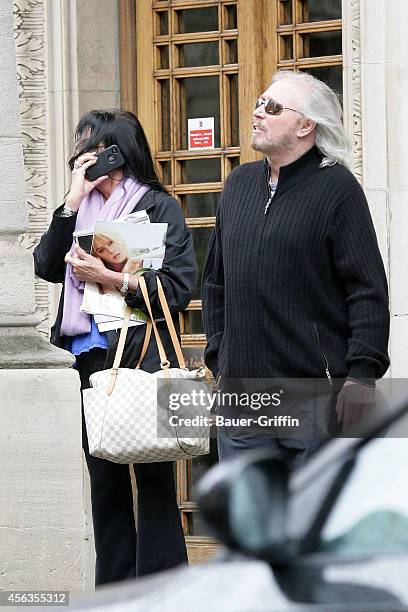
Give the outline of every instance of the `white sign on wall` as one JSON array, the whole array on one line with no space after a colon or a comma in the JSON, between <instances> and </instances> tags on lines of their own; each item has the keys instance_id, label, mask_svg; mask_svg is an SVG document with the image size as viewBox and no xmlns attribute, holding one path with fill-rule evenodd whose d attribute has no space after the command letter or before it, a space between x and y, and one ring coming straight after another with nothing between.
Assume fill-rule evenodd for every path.
<instances>
[{"instance_id":1,"label":"white sign on wall","mask_svg":"<svg viewBox=\"0 0 408 612\"><path fill-rule=\"evenodd\" d=\"M207 118L200 118L188 119L188 146L189 150L214 148L214 117L209 117Z\"/></svg>"}]
</instances>

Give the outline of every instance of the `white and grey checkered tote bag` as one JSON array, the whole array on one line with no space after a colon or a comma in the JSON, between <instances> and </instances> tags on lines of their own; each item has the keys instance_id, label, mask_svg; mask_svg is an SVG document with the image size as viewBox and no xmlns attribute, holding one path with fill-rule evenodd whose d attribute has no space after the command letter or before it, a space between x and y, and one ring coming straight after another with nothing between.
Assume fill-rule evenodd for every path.
<instances>
[{"instance_id":1,"label":"white and grey checkered tote bag","mask_svg":"<svg viewBox=\"0 0 408 612\"><path fill-rule=\"evenodd\" d=\"M204 368L192 371L186 369L180 345L160 281L157 277L158 295L180 367L171 369L153 317L145 280L140 276L140 286L150 317L147 323L145 337L139 362L135 369L119 367L126 338L131 310L127 309L112 369L94 373L90 376L91 388L83 391L83 401L90 455L118 463L147 463L185 459L209 453L210 418L208 386ZM151 374L141 370L140 366L148 348L152 327L156 338L161 361L161 371Z\"/></svg>"}]
</instances>

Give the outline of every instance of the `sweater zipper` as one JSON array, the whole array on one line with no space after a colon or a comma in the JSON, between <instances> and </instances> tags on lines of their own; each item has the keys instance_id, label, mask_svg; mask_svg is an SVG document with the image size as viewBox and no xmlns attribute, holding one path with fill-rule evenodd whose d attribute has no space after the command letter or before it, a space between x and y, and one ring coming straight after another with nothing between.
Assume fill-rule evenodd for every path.
<instances>
[{"instance_id":1,"label":"sweater zipper","mask_svg":"<svg viewBox=\"0 0 408 612\"><path fill-rule=\"evenodd\" d=\"M268 211L270 205L273 198L272 187L271 189L270 180L270 168L268 165L267 181L267 185L269 192L269 198L265 206L264 213L264 215L266 215Z\"/></svg>"},{"instance_id":2,"label":"sweater zipper","mask_svg":"<svg viewBox=\"0 0 408 612\"><path fill-rule=\"evenodd\" d=\"M270 193L270 197L265 206L264 215L266 215L268 211L270 205L273 197L271 188L270 190L271 194Z\"/></svg>"},{"instance_id":3,"label":"sweater zipper","mask_svg":"<svg viewBox=\"0 0 408 612\"><path fill-rule=\"evenodd\" d=\"M321 355L322 355L325 371L326 376L331 387L332 385L333 387L333 381L330 372L328 364L328 361L326 356L322 349L320 338L318 330L316 323L314 323L314 327L315 329L319 347Z\"/></svg>"}]
</instances>

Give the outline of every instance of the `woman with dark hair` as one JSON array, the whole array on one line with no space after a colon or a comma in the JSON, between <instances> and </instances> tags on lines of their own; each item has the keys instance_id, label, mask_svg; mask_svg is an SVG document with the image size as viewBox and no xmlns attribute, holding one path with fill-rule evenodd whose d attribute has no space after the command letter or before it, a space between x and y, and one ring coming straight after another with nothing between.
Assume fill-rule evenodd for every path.
<instances>
[{"instance_id":1,"label":"woman with dark hair","mask_svg":"<svg viewBox=\"0 0 408 612\"><path fill-rule=\"evenodd\" d=\"M165 255L162 268L144 273L155 317L171 364L178 367L168 329L161 320L163 316L158 299L156 277L160 277L177 330L178 314L189 302L195 283L196 265L191 235L185 224L180 205L166 191L157 177L149 147L142 126L132 112L116 111L91 111L80 120L75 135L75 148L69 163L72 173L71 185L64 204L56 210L49 228L34 251L35 271L38 276L52 283L64 283L57 318L51 333L51 342L75 354L82 389L89 388L89 375L112 366L118 338L118 330L100 333L91 315L80 310L85 282L89 281L118 288L129 306L145 310L137 276L106 267L100 259L73 245L73 232L94 226L96 221L118 219L138 210L145 210L151 222L168 223ZM133 465L137 487L137 530L133 509L133 499L129 467L89 456L85 422L83 417L83 446L90 476L92 509L96 554L96 586L173 567L187 561L185 544L176 497L172 462ZM87 179L86 170L97 162L96 154L113 144L118 145L126 164L93 181ZM146 325L140 324L129 329L121 366L134 368L139 359ZM159 356L153 335L141 368L152 373L160 369Z\"/></svg>"},{"instance_id":2,"label":"woman with dark hair","mask_svg":"<svg viewBox=\"0 0 408 612\"><path fill-rule=\"evenodd\" d=\"M73 154L69 160L69 166L73 171L75 161L82 155L91 151L100 151L102 142L104 148L117 144L126 162L125 171L127 175L131 176L139 182L159 191L166 191L157 176L148 143L142 127L136 116L131 112L119 110L102 110L89 112L81 118L76 129L75 136L76 145Z\"/></svg>"}]
</instances>

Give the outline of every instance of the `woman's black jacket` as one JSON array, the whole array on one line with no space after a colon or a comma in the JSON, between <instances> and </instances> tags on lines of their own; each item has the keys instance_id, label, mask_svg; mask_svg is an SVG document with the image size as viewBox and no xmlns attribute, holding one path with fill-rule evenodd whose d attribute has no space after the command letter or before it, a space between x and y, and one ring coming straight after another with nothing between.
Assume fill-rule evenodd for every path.
<instances>
[{"instance_id":1,"label":"woman's black jacket","mask_svg":"<svg viewBox=\"0 0 408 612\"><path fill-rule=\"evenodd\" d=\"M195 285L196 275L196 261L191 234L186 226L181 208L176 200L166 193L152 189L144 195L133 211L146 210L151 223L168 223L165 256L161 270L146 272L144 276L146 281L155 319L159 319L158 326L168 358L172 365L176 365L175 356L170 338L164 321L157 294L156 275L160 277L175 324L178 331L178 313L188 305ZM76 219L76 215L71 217L63 217L59 214L62 207L55 211L50 226L34 250L35 275L51 283L63 283L65 275L65 255L71 249ZM129 328L126 344L122 360L122 367L132 367L136 363L141 350L145 329L144 325ZM65 349L65 338L60 334L63 309L64 291L62 291L55 323L51 330L51 343ZM142 368L149 371L157 370L160 362L153 334ZM107 335L109 345L105 367L110 367L113 362L119 331L109 331ZM126 297L126 303L132 307L139 308L146 312L140 289L133 293L129 292Z\"/></svg>"}]
</instances>

